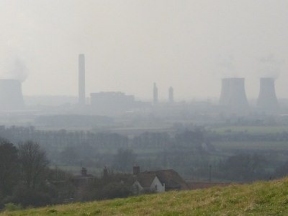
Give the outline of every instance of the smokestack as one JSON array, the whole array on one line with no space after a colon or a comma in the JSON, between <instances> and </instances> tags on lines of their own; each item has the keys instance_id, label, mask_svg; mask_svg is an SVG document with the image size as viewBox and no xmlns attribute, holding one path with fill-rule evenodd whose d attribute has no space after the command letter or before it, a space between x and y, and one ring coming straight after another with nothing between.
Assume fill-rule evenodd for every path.
<instances>
[{"instance_id":1,"label":"smokestack","mask_svg":"<svg viewBox=\"0 0 288 216\"><path fill-rule=\"evenodd\" d=\"M21 83L19 80L13 79L1 79L0 82L0 109L3 110L12 110L23 109L24 107L24 102L22 92L22 88Z\"/></svg>"},{"instance_id":2,"label":"smokestack","mask_svg":"<svg viewBox=\"0 0 288 216\"><path fill-rule=\"evenodd\" d=\"M156 83L154 83L153 90L153 103L154 105L158 104L158 89L156 85Z\"/></svg>"},{"instance_id":3,"label":"smokestack","mask_svg":"<svg viewBox=\"0 0 288 216\"><path fill-rule=\"evenodd\" d=\"M245 79L243 78L224 78L226 79L222 79L222 87L220 99L219 103L222 106L228 111L234 112L238 112L240 113L247 110L249 107L245 91Z\"/></svg>"},{"instance_id":4,"label":"smokestack","mask_svg":"<svg viewBox=\"0 0 288 216\"><path fill-rule=\"evenodd\" d=\"M257 106L259 109L260 110L270 112L274 112L278 110L279 108L278 99L277 99L275 91L274 78L267 77L265 78L260 78L260 89L259 96L257 102Z\"/></svg>"},{"instance_id":5,"label":"smokestack","mask_svg":"<svg viewBox=\"0 0 288 216\"><path fill-rule=\"evenodd\" d=\"M140 174L140 166L136 165L134 166L133 167L133 175L137 175Z\"/></svg>"},{"instance_id":6,"label":"smokestack","mask_svg":"<svg viewBox=\"0 0 288 216\"><path fill-rule=\"evenodd\" d=\"M79 104L81 105L85 105L85 55L83 54L79 54L78 61L79 81Z\"/></svg>"},{"instance_id":7,"label":"smokestack","mask_svg":"<svg viewBox=\"0 0 288 216\"><path fill-rule=\"evenodd\" d=\"M169 89L169 94L168 92L169 96L169 102L172 103L174 102L174 90L171 86Z\"/></svg>"}]
</instances>

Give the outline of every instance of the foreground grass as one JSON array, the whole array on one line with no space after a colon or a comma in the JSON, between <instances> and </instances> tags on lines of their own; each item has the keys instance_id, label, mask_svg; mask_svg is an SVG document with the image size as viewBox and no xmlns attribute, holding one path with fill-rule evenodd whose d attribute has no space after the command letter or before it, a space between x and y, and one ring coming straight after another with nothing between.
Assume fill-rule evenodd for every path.
<instances>
[{"instance_id":1,"label":"foreground grass","mask_svg":"<svg viewBox=\"0 0 288 216\"><path fill-rule=\"evenodd\" d=\"M288 215L288 178L280 180L268 182L262 182L246 185L233 185L223 188L219 187L203 190L171 192L133 197L125 199L118 199L107 201L84 203L78 203L66 205L61 205L35 209L31 209L20 211L7 212L2 212L0 216L37 215L79 215L83 216L94 215L169 215L225 215Z\"/></svg>"}]
</instances>

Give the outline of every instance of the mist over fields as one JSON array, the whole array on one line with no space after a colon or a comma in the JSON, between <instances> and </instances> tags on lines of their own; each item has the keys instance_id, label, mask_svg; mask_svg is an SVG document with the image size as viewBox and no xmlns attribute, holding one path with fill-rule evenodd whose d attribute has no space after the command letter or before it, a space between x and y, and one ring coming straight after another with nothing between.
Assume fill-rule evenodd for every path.
<instances>
[{"instance_id":1,"label":"mist over fields","mask_svg":"<svg viewBox=\"0 0 288 216\"><path fill-rule=\"evenodd\" d=\"M256 181L266 181L283 177L288 174L288 95L287 40L288 2L284 0L244 0L240 1L224 0L181 0L119 0L115 1L75 0L0 0L0 110L0 209L17 209L29 206L40 206L133 196L145 193L157 193L173 190L189 190L218 185L226 186L232 183L250 183Z\"/></svg>"}]
</instances>

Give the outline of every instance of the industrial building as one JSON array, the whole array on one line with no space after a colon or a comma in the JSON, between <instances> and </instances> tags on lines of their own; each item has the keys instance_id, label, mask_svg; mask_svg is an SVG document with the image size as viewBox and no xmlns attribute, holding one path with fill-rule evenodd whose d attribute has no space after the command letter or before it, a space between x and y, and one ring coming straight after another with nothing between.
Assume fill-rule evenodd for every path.
<instances>
[{"instance_id":1,"label":"industrial building","mask_svg":"<svg viewBox=\"0 0 288 216\"><path fill-rule=\"evenodd\" d=\"M99 114L116 114L121 113L132 110L136 107L135 97L131 95L127 95L121 92L100 92L98 93L91 93L90 96L91 96L90 100L91 106L94 111Z\"/></svg>"}]
</instances>

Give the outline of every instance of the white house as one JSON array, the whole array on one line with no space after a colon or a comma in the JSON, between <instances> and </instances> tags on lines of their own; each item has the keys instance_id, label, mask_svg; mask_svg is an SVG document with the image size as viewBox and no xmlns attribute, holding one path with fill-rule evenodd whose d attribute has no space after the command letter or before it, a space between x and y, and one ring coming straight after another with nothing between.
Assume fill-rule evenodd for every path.
<instances>
[{"instance_id":1,"label":"white house","mask_svg":"<svg viewBox=\"0 0 288 216\"><path fill-rule=\"evenodd\" d=\"M157 192L155 193L165 192L165 184L160 182L159 178L155 175L151 174L142 175L140 173L137 177L137 179L133 184L133 188L136 194L143 192Z\"/></svg>"},{"instance_id":2,"label":"white house","mask_svg":"<svg viewBox=\"0 0 288 216\"><path fill-rule=\"evenodd\" d=\"M156 193L164 192L168 190L179 190L188 189L188 185L187 184L180 176L177 172L171 169L167 170L148 171L140 172L140 168L139 166L135 166L134 168L133 166L133 175L135 176L135 180L133 184L134 191L137 195L137 193L146 192L158 192Z\"/></svg>"}]
</instances>

